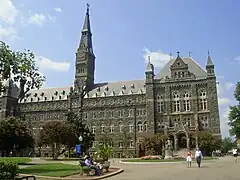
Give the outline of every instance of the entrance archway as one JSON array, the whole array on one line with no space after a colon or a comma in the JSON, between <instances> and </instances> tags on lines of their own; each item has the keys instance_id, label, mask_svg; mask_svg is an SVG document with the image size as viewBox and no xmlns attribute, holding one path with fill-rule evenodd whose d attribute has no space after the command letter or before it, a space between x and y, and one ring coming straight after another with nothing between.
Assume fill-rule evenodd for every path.
<instances>
[{"instance_id":1,"label":"entrance archway","mask_svg":"<svg viewBox=\"0 0 240 180\"><path fill-rule=\"evenodd\" d=\"M196 148L196 138L192 135L190 135L190 148Z\"/></svg>"},{"instance_id":2,"label":"entrance archway","mask_svg":"<svg viewBox=\"0 0 240 180\"><path fill-rule=\"evenodd\" d=\"M169 139L171 142L173 150L174 148L175 150L175 140L173 135L169 135Z\"/></svg>"},{"instance_id":3,"label":"entrance archway","mask_svg":"<svg viewBox=\"0 0 240 180\"><path fill-rule=\"evenodd\" d=\"M186 134L184 132L180 132L177 136L178 140L178 147L179 149L186 148L187 148L187 141Z\"/></svg>"}]
</instances>

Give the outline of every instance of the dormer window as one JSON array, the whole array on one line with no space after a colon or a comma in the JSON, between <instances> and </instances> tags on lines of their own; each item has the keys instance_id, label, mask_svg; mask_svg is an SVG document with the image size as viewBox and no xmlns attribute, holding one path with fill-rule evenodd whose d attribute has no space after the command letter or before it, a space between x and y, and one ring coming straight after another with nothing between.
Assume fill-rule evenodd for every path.
<instances>
[{"instance_id":1,"label":"dormer window","mask_svg":"<svg viewBox=\"0 0 240 180\"><path fill-rule=\"evenodd\" d=\"M31 102L33 102L33 98L31 98Z\"/></svg>"},{"instance_id":2,"label":"dormer window","mask_svg":"<svg viewBox=\"0 0 240 180\"><path fill-rule=\"evenodd\" d=\"M40 98L38 96L38 101L40 101Z\"/></svg>"},{"instance_id":3,"label":"dormer window","mask_svg":"<svg viewBox=\"0 0 240 180\"><path fill-rule=\"evenodd\" d=\"M44 98L46 102L47 98L47 97Z\"/></svg>"},{"instance_id":4,"label":"dormer window","mask_svg":"<svg viewBox=\"0 0 240 180\"><path fill-rule=\"evenodd\" d=\"M52 100L54 100L54 97L52 95Z\"/></svg>"},{"instance_id":5,"label":"dormer window","mask_svg":"<svg viewBox=\"0 0 240 180\"><path fill-rule=\"evenodd\" d=\"M42 91L41 96L44 96L44 92L43 93Z\"/></svg>"},{"instance_id":6,"label":"dormer window","mask_svg":"<svg viewBox=\"0 0 240 180\"><path fill-rule=\"evenodd\" d=\"M53 94L57 96L58 95L58 91L57 91Z\"/></svg>"},{"instance_id":7,"label":"dormer window","mask_svg":"<svg viewBox=\"0 0 240 180\"><path fill-rule=\"evenodd\" d=\"M35 92L34 97L37 97L37 93L36 94Z\"/></svg>"},{"instance_id":8,"label":"dormer window","mask_svg":"<svg viewBox=\"0 0 240 180\"><path fill-rule=\"evenodd\" d=\"M62 95L66 95L64 94L66 93L63 89L62 94Z\"/></svg>"},{"instance_id":9,"label":"dormer window","mask_svg":"<svg viewBox=\"0 0 240 180\"><path fill-rule=\"evenodd\" d=\"M61 96L59 96L59 100L61 100Z\"/></svg>"},{"instance_id":10,"label":"dormer window","mask_svg":"<svg viewBox=\"0 0 240 180\"><path fill-rule=\"evenodd\" d=\"M122 89L126 90L126 86L124 85L123 84Z\"/></svg>"},{"instance_id":11,"label":"dormer window","mask_svg":"<svg viewBox=\"0 0 240 180\"><path fill-rule=\"evenodd\" d=\"M97 87L97 91L100 92L100 87Z\"/></svg>"},{"instance_id":12,"label":"dormer window","mask_svg":"<svg viewBox=\"0 0 240 180\"><path fill-rule=\"evenodd\" d=\"M107 85L105 88L105 91L108 91L109 89Z\"/></svg>"},{"instance_id":13,"label":"dormer window","mask_svg":"<svg viewBox=\"0 0 240 180\"><path fill-rule=\"evenodd\" d=\"M133 88L135 88L134 84L131 84L131 88L135 89Z\"/></svg>"}]
</instances>

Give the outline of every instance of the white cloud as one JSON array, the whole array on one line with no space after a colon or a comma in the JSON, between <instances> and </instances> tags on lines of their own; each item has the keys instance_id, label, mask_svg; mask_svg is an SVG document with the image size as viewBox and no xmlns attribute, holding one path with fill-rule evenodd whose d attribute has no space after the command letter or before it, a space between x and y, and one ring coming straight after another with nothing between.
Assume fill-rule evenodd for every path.
<instances>
[{"instance_id":1,"label":"white cloud","mask_svg":"<svg viewBox=\"0 0 240 180\"><path fill-rule=\"evenodd\" d=\"M52 22L56 22L56 17L49 15L48 16L48 20Z\"/></svg>"},{"instance_id":2,"label":"white cloud","mask_svg":"<svg viewBox=\"0 0 240 180\"><path fill-rule=\"evenodd\" d=\"M240 62L240 56L238 56L234 58L234 60Z\"/></svg>"},{"instance_id":3,"label":"white cloud","mask_svg":"<svg viewBox=\"0 0 240 180\"><path fill-rule=\"evenodd\" d=\"M7 40L13 40L17 38L17 33L15 28L14 30L14 28L10 26L4 27L0 25L0 40L6 41Z\"/></svg>"},{"instance_id":4,"label":"white cloud","mask_svg":"<svg viewBox=\"0 0 240 180\"><path fill-rule=\"evenodd\" d=\"M42 27L44 23L45 23L47 19L45 15L36 13L34 14L31 16L30 16L28 21L30 24L34 24L39 26Z\"/></svg>"},{"instance_id":5,"label":"white cloud","mask_svg":"<svg viewBox=\"0 0 240 180\"><path fill-rule=\"evenodd\" d=\"M164 67L165 64L169 61L170 57L169 55L164 53L160 51L152 52L148 49L146 48L143 49L144 52L143 57L146 63L148 60L148 56L150 56L151 61L154 66L157 67L161 68Z\"/></svg>"},{"instance_id":6,"label":"white cloud","mask_svg":"<svg viewBox=\"0 0 240 180\"><path fill-rule=\"evenodd\" d=\"M55 8L53 9L57 12L61 12L64 11L60 8Z\"/></svg>"},{"instance_id":7,"label":"white cloud","mask_svg":"<svg viewBox=\"0 0 240 180\"><path fill-rule=\"evenodd\" d=\"M222 135L225 137L229 137L229 128L228 121L229 123L228 117L229 111L230 113L230 109L229 107L225 109L224 108L223 113L219 113L223 115L220 116L220 119L221 123L220 123Z\"/></svg>"},{"instance_id":8,"label":"white cloud","mask_svg":"<svg viewBox=\"0 0 240 180\"><path fill-rule=\"evenodd\" d=\"M36 62L39 67L41 71L46 70L51 70L61 72L67 72L69 70L70 64L71 63L65 62L61 62L53 61L44 57L40 56L37 56L36 58Z\"/></svg>"},{"instance_id":9,"label":"white cloud","mask_svg":"<svg viewBox=\"0 0 240 180\"><path fill-rule=\"evenodd\" d=\"M220 106L223 105L230 105L232 101L232 100L226 97L219 97L218 100Z\"/></svg>"},{"instance_id":10,"label":"white cloud","mask_svg":"<svg viewBox=\"0 0 240 180\"><path fill-rule=\"evenodd\" d=\"M234 83L230 82L226 82L225 86L226 90L229 90L233 88L234 87Z\"/></svg>"},{"instance_id":11,"label":"white cloud","mask_svg":"<svg viewBox=\"0 0 240 180\"><path fill-rule=\"evenodd\" d=\"M14 5L13 6L12 0L1 0L0 13L0 21L4 21L3 22L11 24L14 23L17 17L19 12Z\"/></svg>"}]
</instances>

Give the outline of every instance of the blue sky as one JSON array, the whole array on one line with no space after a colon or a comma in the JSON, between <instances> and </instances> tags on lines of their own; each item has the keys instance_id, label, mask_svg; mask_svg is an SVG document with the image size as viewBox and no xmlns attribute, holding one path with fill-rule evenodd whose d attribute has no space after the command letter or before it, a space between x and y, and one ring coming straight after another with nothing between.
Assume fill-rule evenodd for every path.
<instances>
[{"instance_id":1,"label":"blue sky","mask_svg":"<svg viewBox=\"0 0 240 180\"><path fill-rule=\"evenodd\" d=\"M240 37L238 34L240 30L238 23L240 15L239 7L240 3L236 0L203 0L199 1L185 0L103 0L74 1L58 0L43 0L39 1L35 0L25 0L20 2L19 0L0 0L0 40L6 41L12 48L17 50L30 49L36 54L36 59L41 72L48 78L44 87L53 87L66 86L72 84L74 75L74 65L75 53L78 46L87 3L88 2L91 6L90 10L94 49L96 57L96 71L95 78L97 82L139 79L144 79L145 59L149 54L156 67L156 71L159 71L164 63L168 61L168 54L171 53L176 56L176 53L179 49L181 56L188 56L190 51L192 58L196 60L200 65L205 66L207 55L207 51L210 50L213 61L216 67L217 78L220 83L218 86L222 132L224 136L228 136L227 119L228 106L235 103L232 98L232 94L237 80L239 80L236 75L240 66L240 56L239 47Z\"/></svg>"}]
</instances>

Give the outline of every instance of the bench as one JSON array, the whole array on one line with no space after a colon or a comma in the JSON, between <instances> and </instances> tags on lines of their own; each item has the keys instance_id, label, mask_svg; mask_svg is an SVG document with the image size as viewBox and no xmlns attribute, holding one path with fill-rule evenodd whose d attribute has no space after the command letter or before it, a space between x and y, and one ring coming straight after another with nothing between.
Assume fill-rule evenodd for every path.
<instances>
[{"instance_id":1,"label":"bench","mask_svg":"<svg viewBox=\"0 0 240 180\"><path fill-rule=\"evenodd\" d=\"M100 164L102 165L104 170L107 172L109 171L110 163L108 162L106 163Z\"/></svg>"},{"instance_id":2,"label":"bench","mask_svg":"<svg viewBox=\"0 0 240 180\"><path fill-rule=\"evenodd\" d=\"M90 172L95 171L89 167L85 165L84 161L80 161L80 165L82 170L82 174L86 174L88 177L90 174Z\"/></svg>"}]
</instances>

